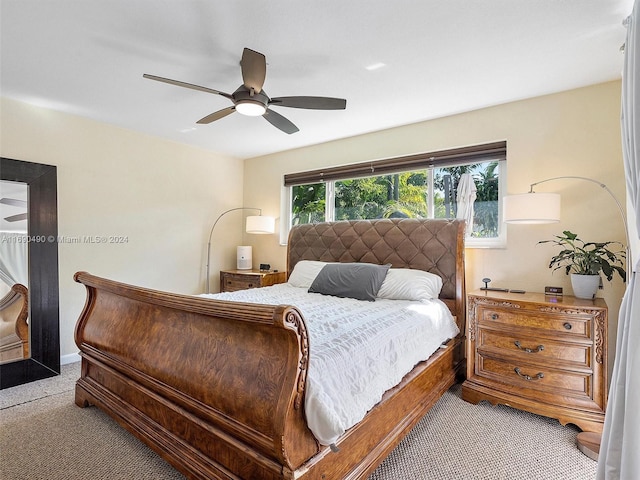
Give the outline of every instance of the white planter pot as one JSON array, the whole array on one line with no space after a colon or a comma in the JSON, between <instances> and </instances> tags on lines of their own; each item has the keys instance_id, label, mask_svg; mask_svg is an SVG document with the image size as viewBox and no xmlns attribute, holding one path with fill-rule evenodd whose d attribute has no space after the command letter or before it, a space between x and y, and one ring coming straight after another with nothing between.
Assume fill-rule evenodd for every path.
<instances>
[{"instance_id":1,"label":"white planter pot","mask_svg":"<svg viewBox=\"0 0 640 480\"><path fill-rule=\"evenodd\" d=\"M575 297L585 299L593 299L595 296L600 284L600 275L581 275L571 273L571 281L574 294Z\"/></svg>"}]
</instances>

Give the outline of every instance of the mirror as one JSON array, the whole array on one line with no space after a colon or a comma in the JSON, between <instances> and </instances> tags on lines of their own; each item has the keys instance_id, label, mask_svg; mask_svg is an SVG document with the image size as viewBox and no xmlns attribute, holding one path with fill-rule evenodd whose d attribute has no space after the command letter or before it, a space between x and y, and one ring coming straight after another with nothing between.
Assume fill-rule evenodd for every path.
<instances>
[{"instance_id":1,"label":"mirror","mask_svg":"<svg viewBox=\"0 0 640 480\"><path fill-rule=\"evenodd\" d=\"M28 237L27 233L28 205L28 187L27 183L0 180L0 363L4 363L29 358L28 287Z\"/></svg>"},{"instance_id":2,"label":"mirror","mask_svg":"<svg viewBox=\"0 0 640 480\"><path fill-rule=\"evenodd\" d=\"M5 388L60 374L58 257L57 238L57 175L55 166L40 164L5 158L0 158L0 181L14 182L26 185L28 210L27 220L28 250L28 287L28 328L29 332L28 357L0 364L0 388Z\"/></svg>"}]
</instances>

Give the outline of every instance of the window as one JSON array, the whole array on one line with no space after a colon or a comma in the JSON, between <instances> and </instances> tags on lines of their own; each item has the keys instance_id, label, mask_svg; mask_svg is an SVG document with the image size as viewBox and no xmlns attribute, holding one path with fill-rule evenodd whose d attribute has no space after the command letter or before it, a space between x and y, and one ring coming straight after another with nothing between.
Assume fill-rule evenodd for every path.
<instances>
[{"instance_id":1,"label":"window","mask_svg":"<svg viewBox=\"0 0 640 480\"><path fill-rule=\"evenodd\" d=\"M506 176L506 142L498 143L448 151L381 160L365 164L355 164L315 171L286 175L283 193L283 203L281 239L286 240L290 225L339 220L405 217L418 218L472 218L472 222L467 226L467 247L499 247L505 244L504 231L499 210L504 189L502 184ZM468 211L467 205L472 205L472 211Z\"/></svg>"}]
</instances>

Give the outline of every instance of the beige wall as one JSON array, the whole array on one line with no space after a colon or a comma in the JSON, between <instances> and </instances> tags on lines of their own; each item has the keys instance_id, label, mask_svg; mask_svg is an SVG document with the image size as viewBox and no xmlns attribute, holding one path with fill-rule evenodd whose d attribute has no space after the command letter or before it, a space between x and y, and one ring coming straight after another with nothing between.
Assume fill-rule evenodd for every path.
<instances>
[{"instance_id":1,"label":"beige wall","mask_svg":"<svg viewBox=\"0 0 640 480\"><path fill-rule=\"evenodd\" d=\"M84 287L72 281L73 274L80 270L121 281L163 290L192 294L203 292L206 238L216 217L225 210L242 204L243 165L241 161L104 124L10 100L2 99L0 126L1 156L57 166L59 236L72 238L90 236L126 236L127 242L120 244L59 243L61 355L65 356L77 352L73 337L73 329L85 299ZM224 224L215 228L221 247L213 250L211 267L216 288L218 269L233 267L235 255L231 250L241 242L242 216L226 217Z\"/></svg>"},{"instance_id":2,"label":"beige wall","mask_svg":"<svg viewBox=\"0 0 640 480\"><path fill-rule=\"evenodd\" d=\"M279 216L281 187L283 174L329 165L335 165L507 139L508 149L508 192L526 192L530 183L553 176L578 175L594 178L608 185L624 205L625 187L621 155L619 122L620 82L611 82L553 95L536 98L249 160L244 162L88 120L4 99L0 113L0 154L5 157L56 165L58 170L59 235L68 237L106 235L123 235L129 238L126 244L59 244L60 274L61 354L67 355L78 351L73 342L73 327L84 302L84 288L72 281L73 273L80 270L142 286L191 294L203 290L207 235L213 222L224 210L242 205L263 207L264 214ZM491 277L495 285L540 292L545 285L559 285L570 291L569 278L546 267L554 248L536 243L568 228L590 241L624 240L623 227L612 200L595 184L566 180L541 185L538 190L560 192L563 200L563 221L557 225L509 226L507 249L467 249L467 282L469 290L480 287L483 276ZM215 228L211 270L213 290L217 291L217 271L235 266L235 245L254 245L253 264L268 263L281 270L286 267L286 248L279 245L278 236L242 236L242 213L231 213ZM618 309L625 285L617 279L600 292L610 307L609 346L613 353Z\"/></svg>"},{"instance_id":3,"label":"beige wall","mask_svg":"<svg viewBox=\"0 0 640 480\"><path fill-rule=\"evenodd\" d=\"M571 175L590 177L606 184L624 205L625 187L619 122L620 112L620 82L615 81L552 95L530 99L314 146L252 159L245 160L244 205L260 205L268 215L279 216L281 187L284 174L322 167L503 140L507 140L508 176L508 193L525 193L531 183L554 176ZM562 222L554 225L508 225L506 249L467 249L467 290L479 288L483 277L491 277L493 285L542 292L545 285L562 286L567 292L571 291L569 278L559 271L553 274L547 267L550 257L558 251L553 246L536 244L568 228L587 241L625 240L623 224L614 201L599 185L577 180L558 180L538 187L537 191L557 192L562 195ZM245 235L245 243L254 245L254 262L271 263L274 268L284 269L286 265L286 248L279 245L278 236L261 237ZM610 353L614 350L618 311L624 288L623 281L616 279L600 291L610 308L609 339Z\"/></svg>"}]
</instances>

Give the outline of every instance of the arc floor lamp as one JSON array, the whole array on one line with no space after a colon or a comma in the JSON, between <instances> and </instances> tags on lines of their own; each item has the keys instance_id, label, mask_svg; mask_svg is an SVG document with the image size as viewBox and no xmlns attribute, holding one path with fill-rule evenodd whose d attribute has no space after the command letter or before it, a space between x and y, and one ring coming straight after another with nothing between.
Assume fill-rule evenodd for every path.
<instances>
[{"instance_id":1,"label":"arc floor lamp","mask_svg":"<svg viewBox=\"0 0 640 480\"><path fill-rule=\"evenodd\" d=\"M631 271L630 267L632 264L629 246L629 236L627 220L621 204L611 190L603 183L590 178L578 176L560 176L539 181L531 184L529 192L525 193L505 196L504 201L504 219L505 223L526 224L556 223L560 221L560 193L540 193L533 191L536 185L556 180L572 179L590 182L596 184L605 190L611 197L616 205L624 226L627 272Z\"/></svg>"},{"instance_id":2,"label":"arc floor lamp","mask_svg":"<svg viewBox=\"0 0 640 480\"><path fill-rule=\"evenodd\" d=\"M257 216L247 216L245 229L246 233L253 234L270 234L274 233L275 227L275 221L274 217L266 216L262 216L262 209L250 207L235 207L224 212L217 218L212 227L208 238L207 251L206 276L206 293L210 293L210 260L212 237L215 227L222 217L231 212L242 210L252 210L260 212Z\"/></svg>"},{"instance_id":3,"label":"arc floor lamp","mask_svg":"<svg viewBox=\"0 0 640 480\"><path fill-rule=\"evenodd\" d=\"M534 193L534 186L547 182L564 179L572 179L590 182L598 185L606 191L614 201L620 214L624 227L626 242L625 248L626 258L626 271L630 273L632 264L627 220L621 204L610 189L603 183L590 178L578 176L559 176L531 183L529 193L504 196L504 219L505 223L528 224L555 223L560 221L560 195L556 193ZM577 443L579 450L591 458L597 460L599 452L601 436L597 433L591 432L582 432L577 435Z\"/></svg>"}]
</instances>

